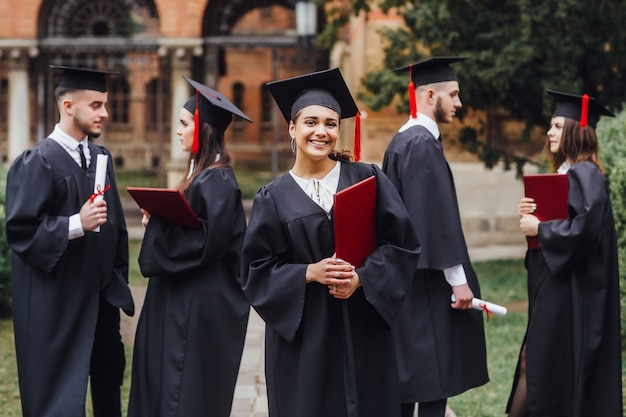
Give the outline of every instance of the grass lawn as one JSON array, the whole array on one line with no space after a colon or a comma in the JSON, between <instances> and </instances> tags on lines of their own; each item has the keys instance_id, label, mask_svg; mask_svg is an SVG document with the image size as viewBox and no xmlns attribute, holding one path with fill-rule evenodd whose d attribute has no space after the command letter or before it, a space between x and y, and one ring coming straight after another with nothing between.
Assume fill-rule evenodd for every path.
<instances>
[{"instance_id":1,"label":"grass lawn","mask_svg":"<svg viewBox=\"0 0 626 417\"><path fill-rule=\"evenodd\" d=\"M526 299L525 274L521 260L498 260L474 263L481 282L483 299L507 305L510 311L504 318L494 317L485 324L490 382L484 386L469 391L449 400L449 404L459 417L483 417L504 416L504 410L510 390L518 353L525 329L526 321L525 303ZM0 320L0 417L17 417L21 416L17 383L12 324L10 320ZM131 283L144 286L146 282L139 274L136 264L139 242L131 242L131 272ZM129 388L130 374L131 348L127 348L127 362L126 378L123 388L123 415L125 415ZM88 417L92 415L88 401Z\"/></svg>"}]
</instances>

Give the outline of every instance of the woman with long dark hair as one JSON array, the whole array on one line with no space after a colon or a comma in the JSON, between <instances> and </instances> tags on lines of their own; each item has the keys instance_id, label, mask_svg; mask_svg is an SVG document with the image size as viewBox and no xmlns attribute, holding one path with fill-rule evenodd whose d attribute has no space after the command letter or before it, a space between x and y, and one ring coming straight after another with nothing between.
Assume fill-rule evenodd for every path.
<instances>
[{"instance_id":1,"label":"woman with long dark hair","mask_svg":"<svg viewBox=\"0 0 626 417\"><path fill-rule=\"evenodd\" d=\"M254 201L242 254L243 288L251 303L266 323L266 348L265 367L270 417L400 417L399 381L391 325L409 288L419 254L419 248L409 217L395 188L376 165L354 162L355 154L336 149L341 119L357 116L358 109L338 69L331 69L267 84L288 123L295 159L290 171L259 190ZM376 177L376 248L360 266L335 256L333 194L373 175Z\"/></svg>"},{"instance_id":2,"label":"woman with long dark hair","mask_svg":"<svg viewBox=\"0 0 626 417\"><path fill-rule=\"evenodd\" d=\"M201 229L191 229L168 223L144 211L143 223L146 227L139 258L141 273L150 279L135 338L132 381L128 417L229 417L231 409L235 385L245 338L249 309L249 305L241 289L239 277L240 253L246 228L246 221L239 188L232 167L232 159L224 142L224 132L235 114L249 121L248 117L217 92L192 80L186 79L196 89L196 94L186 102L180 112L180 125L176 132L184 151L190 152L186 175L177 187L201 221Z\"/></svg>"},{"instance_id":3,"label":"woman with long dark hair","mask_svg":"<svg viewBox=\"0 0 626 417\"><path fill-rule=\"evenodd\" d=\"M593 98L548 90L559 102L551 120L546 146L553 168L559 173L568 176L568 219L541 221L533 214L538 207L533 199L524 196L519 205L520 227L525 236L538 236L539 249L528 249L525 262L528 272L528 324L507 409L510 417L542 417L546 416L579 417L593 416L614 417L622 416L621 360L620 337L619 287L616 234L608 187L598 158L598 140L594 129L600 116L614 115Z\"/></svg>"}]
</instances>

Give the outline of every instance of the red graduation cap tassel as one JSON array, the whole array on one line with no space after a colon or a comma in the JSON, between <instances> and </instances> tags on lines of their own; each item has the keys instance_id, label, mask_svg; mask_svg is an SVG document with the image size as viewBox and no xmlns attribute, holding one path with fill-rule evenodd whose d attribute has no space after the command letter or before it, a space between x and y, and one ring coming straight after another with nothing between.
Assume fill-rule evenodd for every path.
<instances>
[{"instance_id":1,"label":"red graduation cap tassel","mask_svg":"<svg viewBox=\"0 0 626 417\"><path fill-rule=\"evenodd\" d=\"M581 115L580 120L580 127L581 129L588 125L588 107L589 97L587 94L583 94L582 99Z\"/></svg>"},{"instance_id":2,"label":"red graduation cap tassel","mask_svg":"<svg viewBox=\"0 0 626 417\"><path fill-rule=\"evenodd\" d=\"M353 151L355 159L355 163L356 162L360 161L361 155L361 145L360 141L361 131L361 121L360 112L356 113L355 129L354 144Z\"/></svg>"},{"instance_id":3,"label":"red graduation cap tassel","mask_svg":"<svg viewBox=\"0 0 626 417\"><path fill-rule=\"evenodd\" d=\"M416 99L415 86L412 79L412 64L409 68L410 74L410 81L408 87L409 98L410 106L410 115L413 119L417 118L417 106Z\"/></svg>"},{"instance_id":4,"label":"red graduation cap tassel","mask_svg":"<svg viewBox=\"0 0 626 417\"><path fill-rule=\"evenodd\" d=\"M201 129L200 122L199 113L198 92L196 89L196 108L194 114L194 135L191 152L196 155L199 151L199 134Z\"/></svg>"}]
</instances>

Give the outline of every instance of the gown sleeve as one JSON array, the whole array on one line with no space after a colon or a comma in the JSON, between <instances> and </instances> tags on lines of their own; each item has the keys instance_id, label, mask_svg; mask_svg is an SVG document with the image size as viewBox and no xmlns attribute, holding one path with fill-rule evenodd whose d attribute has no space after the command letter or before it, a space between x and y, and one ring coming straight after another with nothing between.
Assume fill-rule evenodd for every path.
<instances>
[{"instance_id":1,"label":"gown sleeve","mask_svg":"<svg viewBox=\"0 0 626 417\"><path fill-rule=\"evenodd\" d=\"M589 162L579 163L568 171L569 180L568 203L569 219L545 221L540 223L538 233L540 248L551 271L554 275L561 275L574 267L577 263L587 259L588 255L598 248L602 240L602 220L609 198L606 183L602 174L596 166Z\"/></svg>"},{"instance_id":2,"label":"gown sleeve","mask_svg":"<svg viewBox=\"0 0 626 417\"><path fill-rule=\"evenodd\" d=\"M232 179L221 169L213 169L199 174L192 183L187 193L189 204L201 221L202 229L192 229L170 224L157 218L151 218L146 228L139 257L139 264L142 275L146 277L155 277L183 273L215 261L226 255L233 237L233 226L241 204L240 191Z\"/></svg>"},{"instance_id":3,"label":"gown sleeve","mask_svg":"<svg viewBox=\"0 0 626 417\"><path fill-rule=\"evenodd\" d=\"M290 245L285 236L275 206L275 202L267 188L263 186L255 197L242 252L242 287L251 304L267 324L277 333L289 341L292 342L300 325L304 308L307 264L298 264L288 263L290 256Z\"/></svg>"},{"instance_id":4,"label":"gown sleeve","mask_svg":"<svg viewBox=\"0 0 626 417\"><path fill-rule=\"evenodd\" d=\"M14 253L30 266L46 273L51 272L64 253L68 245L68 238L69 216L49 214L50 202L54 200L55 176L49 163L44 156L35 150L28 150L15 160L7 176L6 203L6 232L7 240Z\"/></svg>"},{"instance_id":5,"label":"gown sleeve","mask_svg":"<svg viewBox=\"0 0 626 417\"><path fill-rule=\"evenodd\" d=\"M378 167L373 166L377 179L377 217L376 222L378 247L370 254L361 267L356 270L360 278L367 301L374 307L387 324L391 325L398 313L411 284L420 255L421 249L414 232L412 222L399 195L393 185L384 173Z\"/></svg>"}]
</instances>

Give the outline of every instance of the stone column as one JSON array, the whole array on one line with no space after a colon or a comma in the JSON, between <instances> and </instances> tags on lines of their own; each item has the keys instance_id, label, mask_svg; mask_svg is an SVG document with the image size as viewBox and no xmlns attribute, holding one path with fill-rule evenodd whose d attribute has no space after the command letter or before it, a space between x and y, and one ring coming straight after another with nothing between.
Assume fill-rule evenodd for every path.
<instances>
[{"instance_id":1,"label":"stone column","mask_svg":"<svg viewBox=\"0 0 626 417\"><path fill-rule=\"evenodd\" d=\"M11 162L25 150L32 146L31 137L31 116L28 65L29 53L26 49L16 48L9 51L8 88L9 105L8 114L8 133L7 156L9 163ZM33 50L30 54L35 53Z\"/></svg>"}]
</instances>

